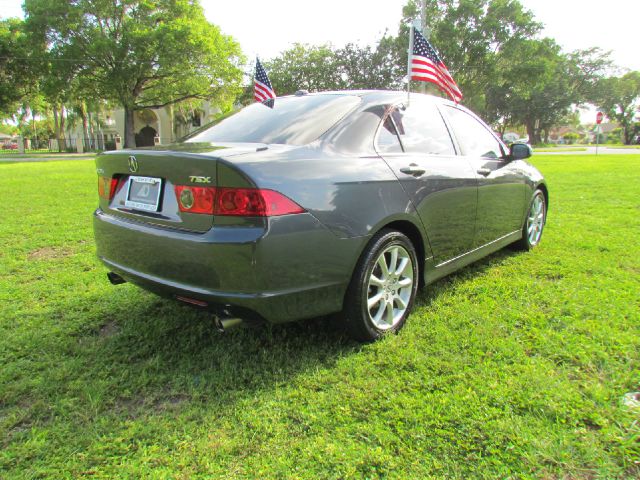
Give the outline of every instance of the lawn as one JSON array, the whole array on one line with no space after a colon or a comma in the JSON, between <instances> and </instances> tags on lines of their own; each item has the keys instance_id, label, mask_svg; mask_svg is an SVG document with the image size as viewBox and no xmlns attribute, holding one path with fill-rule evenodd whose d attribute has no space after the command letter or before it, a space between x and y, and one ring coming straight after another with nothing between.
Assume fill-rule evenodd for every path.
<instances>
[{"instance_id":1,"label":"lawn","mask_svg":"<svg viewBox=\"0 0 640 480\"><path fill-rule=\"evenodd\" d=\"M96 203L96 177L92 161L0 164L0 479L55 478L261 478L387 478L391 479L422 478L638 478L640 474L640 411L624 406L623 395L640 389L640 156L541 156L533 160L548 178L552 203L542 245L529 254L505 250L423 290L416 309L402 333L365 347L348 340L326 320L217 334L206 314L158 298L129 285L111 286L95 257L90 216Z\"/></svg>"},{"instance_id":2,"label":"lawn","mask_svg":"<svg viewBox=\"0 0 640 480\"><path fill-rule=\"evenodd\" d=\"M557 146L559 147L542 147L538 148L534 147L534 153L545 152L579 152L588 150L586 147L563 147Z\"/></svg>"}]
</instances>

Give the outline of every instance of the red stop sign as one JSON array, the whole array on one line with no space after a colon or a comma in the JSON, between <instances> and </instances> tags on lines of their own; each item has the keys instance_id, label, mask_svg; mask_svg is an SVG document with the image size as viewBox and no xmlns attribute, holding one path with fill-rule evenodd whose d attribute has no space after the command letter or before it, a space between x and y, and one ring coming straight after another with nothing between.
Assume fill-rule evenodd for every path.
<instances>
[{"instance_id":1,"label":"red stop sign","mask_svg":"<svg viewBox=\"0 0 640 480\"><path fill-rule=\"evenodd\" d=\"M598 125L602 123L604 116L603 112L597 112L596 118L596 122Z\"/></svg>"}]
</instances>

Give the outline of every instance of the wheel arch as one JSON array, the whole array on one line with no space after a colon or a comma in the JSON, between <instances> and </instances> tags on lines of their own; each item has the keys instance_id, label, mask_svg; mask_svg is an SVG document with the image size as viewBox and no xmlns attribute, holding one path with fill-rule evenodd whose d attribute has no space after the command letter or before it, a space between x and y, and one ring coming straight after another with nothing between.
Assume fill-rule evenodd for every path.
<instances>
[{"instance_id":1,"label":"wheel arch","mask_svg":"<svg viewBox=\"0 0 640 480\"><path fill-rule=\"evenodd\" d=\"M363 244L351 270L352 277L357 265L370 242L372 238L384 229L395 230L407 236L414 246L419 263L418 267L420 272L419 276L419 287L424 286L424 272L427 256L430 256L430 246L427 239L418 225L413 221L406 218L397 218L393 219L389 219L385 222L382 222L374 228L372 228L368 236L368 240Z\"/></svg>"},{"instance_id":2,"label":"wheel arch","mask_svg":"<svg viewBox=\"0 0 640 480\"><path fill-rule=\"evenodd\" d=\"M415 248L417 257L420 263L418 266L420 274L418 276L420 284L419 286L422 287L424 283L424 274L423 270L425 265L426 255L426 250L423 237L418 227L410 221L404 220L396 220L384 226L383 228L396 230L402 233L409 238Z\"/></svg>"},{"instance_id":3,"label":"wheel arch","mask_svg":"<svg viewBox=\"0 0 640 480\"><path fill-rule=\"evenodd\" d=\"M542 191L545 198L545 205L548 212L549 206L549 193L548 188L545 182L541 182L536 185L536 186L534 190L539 189Z\"/></svg>"}]
</instances>

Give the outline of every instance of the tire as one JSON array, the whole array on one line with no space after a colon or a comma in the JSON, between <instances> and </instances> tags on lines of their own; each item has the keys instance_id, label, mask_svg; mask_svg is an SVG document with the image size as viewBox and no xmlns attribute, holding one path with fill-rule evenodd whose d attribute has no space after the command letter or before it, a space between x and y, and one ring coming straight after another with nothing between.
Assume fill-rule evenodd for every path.
<instances>
[{"instance_id":1,"label":"tire","mask_svg":"<svg viewBox=\"0 0 640 480\"><path fill-rule=\"evenodd\" d=\"M402 233L394 230L385 229L377 233L369 242L357 264L345 297L343 315L348 333L355 339L362 342L372 342L387 334L398 332L407 320L414 303L418 286L419 268L415 248L409 239Z\"/></svg>"},{"instance_id":2,"label":"tire","mask_svg":"<svg viewBox=\"0 0 640 480\"><path fill-rule=\"evenodd\" d=\"M538 188L534 193L524 223L522 231L522 238L513 245L518 249L528 251L537 246L541 240L543 231L546 221L547 208L544 193Z\"/></svg>"}]
</instances>

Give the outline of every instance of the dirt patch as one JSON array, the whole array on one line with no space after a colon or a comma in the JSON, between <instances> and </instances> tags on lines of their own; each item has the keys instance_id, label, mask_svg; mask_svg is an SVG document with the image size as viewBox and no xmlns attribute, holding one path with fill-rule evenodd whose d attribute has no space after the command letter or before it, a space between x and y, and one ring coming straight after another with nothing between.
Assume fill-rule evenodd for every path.
<instances>
[{"instance_id":1,"label":"dirt patch","mask_svg":"<svg viewBox=\"0 0 640 480\"><path fill-rule=\"evenodd\" d=\"M74 253L70 249L62 247L43 247L34 250L30 252L26 257L30 260L47 260L52 259L65 258L70 256Z\"/></svg>"},{"instance_id":2,"label":"dirt patch","mask_svg":"<svg viewBox=\"0 0 640 480\"><path fill-rule=\"evenodd\" d=\"M187 394L181 394L176 394L158 397L135 397L119 398L116 402L116 410L127 416L128 418L135 419L143 415L148 415L154 413L170 412L178 410L186 403L192 400L191 396Z\"/></svg>"},{"instance_id":3,"label":"dirt patch","mask_svg":"<svg viewBox=\"0 0 640 480\"><path fill-rule=\"evenodd\" d=\"M119 325L114 321L110 321L100 327L99 332L99 336L102 338L108 338L113 336L119 333L121 329Z\"/></svg>"}]
</instances>

